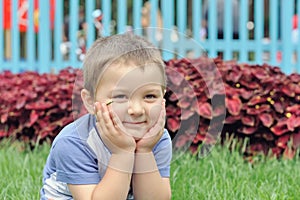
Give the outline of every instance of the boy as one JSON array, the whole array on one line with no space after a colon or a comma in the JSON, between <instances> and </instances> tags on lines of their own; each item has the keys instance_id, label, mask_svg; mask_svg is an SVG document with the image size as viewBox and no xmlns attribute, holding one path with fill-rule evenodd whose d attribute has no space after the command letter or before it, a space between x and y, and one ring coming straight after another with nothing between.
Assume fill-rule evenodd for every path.
<instances>
[{"instance_id":1,"label":"boy","mask_svg":"<svg viewBox=\"0 0 300 200\"><path fill-rule=\"evenodd\" d=\"M43 186L41 190L41 199L102 199L106 200L125 199L171 199L171 192L169 180L170 170L170 163L172 155L172 143L168 132L164 129L165 119L165 102L163 98L166 86L165 66L158 50L153 45L142 38L131 34L124 34L98 39L89 50L83 64L84 88L81 92L82 101L89 114L83 116L64 128L54 140L43 172Z\"/></svg>"}]
</instances>

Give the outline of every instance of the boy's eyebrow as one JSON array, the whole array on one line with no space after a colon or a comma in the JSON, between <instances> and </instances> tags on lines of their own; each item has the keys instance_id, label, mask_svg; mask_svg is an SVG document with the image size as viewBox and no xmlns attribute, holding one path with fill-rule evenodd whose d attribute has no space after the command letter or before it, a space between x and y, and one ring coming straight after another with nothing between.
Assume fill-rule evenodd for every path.
<instances>
[{"instance_id":1,"label":"boy's eyebrow","mask_svg":"<svg viewBox=\"0 0 300 200\"><path fill-rule=\"evenodd\" d=\"M156 88L158 89L146 89L147 92L160 92L161 90L161 88Z\"/></svg>"},{"instance_id":2,"label":"boy's eyebrow","mask_svg":"<svg viewBox=\"0 0 300 200\"><path fill-rule=\"evenodd\" d=\"M144 90L144 93L153 93L157 94L162 92L162 89L160 88L156 88L158 89L148 89Z\"/></svg>"},{"instance_id":3,"label":"boy's eyebrow","mask_svg":"<svg viewBox=\"0 0 300 200\"><path fill-rule=\"evenodd\" d=\"M111 91L112 93L119 92L128 92L129 90L125 88L117 87L115 88Z\"/></svg>"},{"instance_id":4,"label":"boy's eyebrow","mask_svg":"<svg viewBox=\"0 0 300 200\"><path fill-rule=\"evenodd\" d=\"M160 84L156 84L154 85L159 87L154 87L148 84L146 85L145 85L138 87L135 88L134 91L139 90L141 90L145 92L145 91L148 92L160 92L161 90L161 86ZM125 93L132 92L132 89L130 88L124 87L120 86L122 87L115 87L115 88L111 90L111 94L118 93Z\"/></svg>"}]
</instances>

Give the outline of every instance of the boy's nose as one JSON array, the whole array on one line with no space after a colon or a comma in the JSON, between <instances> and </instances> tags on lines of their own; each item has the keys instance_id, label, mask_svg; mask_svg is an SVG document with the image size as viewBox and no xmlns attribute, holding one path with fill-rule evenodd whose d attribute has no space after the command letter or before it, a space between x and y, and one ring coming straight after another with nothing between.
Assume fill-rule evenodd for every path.
<instances>
[{"instance_id":1,"label":"boy's nose","mask_svg":"<svg viewBox=\"0 0 300 200\"><path fill-rule=\"evenodd\" d=\"M137 101L131 101L133 100L129 101L128 110L128 114L131 115L138 115L136 116L144 114L144 108L141 102Z\"/></svg>"}]
</instances>

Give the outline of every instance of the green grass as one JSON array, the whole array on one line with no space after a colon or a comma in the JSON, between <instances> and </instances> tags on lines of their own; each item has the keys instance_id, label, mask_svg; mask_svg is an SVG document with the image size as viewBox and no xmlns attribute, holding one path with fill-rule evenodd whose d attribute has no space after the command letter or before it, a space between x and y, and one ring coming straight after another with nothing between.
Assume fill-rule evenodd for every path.
<instances>
[{"instance_id":1,"label":"green grass","mask_svg":"<svg viewBox=\"0 0 300 200\"><path fill-rule=\"evenodd\" d=\"M226 199L230 200L235 199L264 199L269 200L296 199L300 199L300 162L299 158L292 160L281 160L262 157L254 158L257 160L254 165L246 162L238 152L230 152L225 148L215 147L209 155L198 160L193 156L186 154L181 156L172 163L171 178L171 182L173 199L189 199L187 200L209 199L213 200L218 199L222 200Z\"/></svg>"},{"instance_id":2,"label":"green grass","mask_svg":"<svg viewBox=\"0 0 300 200\"><path fill-rule=\"evenodd\" d=\"M210 154L205 157L199 159L187 153L183 154L175 153L171 168L171 183L173 199L183 200L218 199L222 200L243 199L300 199L300 162L299 158L292 160L287 160L265 159L261 157L257 157L257 162L253 165L245 161L238 152L234 152L230 153L227 149L216 146ZM41 187L43 167L49 151L49 145L42 145L31 151L27 149L19 143L12 143L5 141L0 143L0 199L3 200L9 199L13 200L22 199L29 199L27 200L39 199L39 191Z\"/></svg>"},{"instance_id":3,"label":"green grass","mask_svg":"<svg viewBox=\"0 0 300 200\"><path fill-rule=\"evenodd\" d=\"M39 146L32 151L20 143L12 143L8 141L2 141L0 144L0 196L0 200L17 200L21 199L28 200L36 200L40 198L39 191L41 187L42 179L42 172L47 156L49 152L49 145L45 145Z\"/></svg>"}]
</instances>

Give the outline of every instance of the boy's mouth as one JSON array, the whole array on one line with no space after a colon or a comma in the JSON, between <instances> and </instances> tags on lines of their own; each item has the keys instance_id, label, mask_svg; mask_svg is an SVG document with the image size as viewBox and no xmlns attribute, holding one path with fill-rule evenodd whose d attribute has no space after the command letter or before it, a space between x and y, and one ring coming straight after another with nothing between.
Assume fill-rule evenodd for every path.
<instances>
[{"instance_id":1,"label":"boy's mouth","mask_svg":"<svg viewBox=\"0 0 300 200\"><path fill-rule=\"evenodd\" d=\"M142 121L138 122L123 122L123 124L129 124L134 125L138 125L146 123L146 121Z\"/></svg>"},{"instance_id":2,"label":"boy's mouth","mask_svg":"<svg viewBox=\"0 0 300 200\"><path fill-rule=\"evenodd\" d=\"M146 121L140 121L138 122L123 122L123 125L128 128L139 128L144 126L145 124L146 126Z\"/></svg>"}]
</instances>

